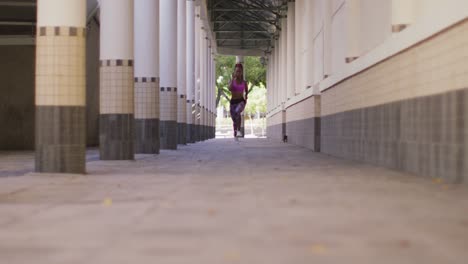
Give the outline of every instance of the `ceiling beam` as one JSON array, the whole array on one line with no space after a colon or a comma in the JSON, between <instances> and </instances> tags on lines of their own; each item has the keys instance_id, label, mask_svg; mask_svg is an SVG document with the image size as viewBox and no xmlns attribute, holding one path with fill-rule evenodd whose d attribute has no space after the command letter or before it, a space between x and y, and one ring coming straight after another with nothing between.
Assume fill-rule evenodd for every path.
<instances>
[{"instance_id":1,"label":"ceiling beam","mask_svg":"<svg viewBox=\"0 0 468 264\"><path fill-rule=\"evenodd\" d=\"M217 38L215 39L219 41L226 40L240 40L257 41L269 41L272 39L268 38Z\"/></svg>"},{"instance_id":2,"label":"ceiling beam","mask_svg":"<svg viewBox=\"0 0 468 264\"><path fill-rule=\"evenodd\" d=\"M31 21L0 21L0 26L32 26L36 25L36 23Z\"/></svg>"},{"instance_id":3,"label":"ceiling beam","mask_svg":"<svg viewBox=\"0 0 468 264\"><path fill-rule=\"evenodd\" d=\"M218 45L219 48L226 48L243 49L260 49L264 48L265 49L269 47L270 46L253 45L242 45L244 46L236 45Z\"/></svg>"},{"instance_id":4,"label":"ceiling beam","mask_svg":"<svg viewBox=\"0 0 468 264\"><path fill-rule=\"evenodd\" d=\"M217 20L212 22L217 23L270 23L272 24L276 22L276 20Z\"/></svg>"},{"instance_id":5,"label":"ceiling beam","mask_svg":"<svg viewBox=\"0 0 468 264\"><path fill-rule=\"evenodd\" d=\"M0 2L0 7L36 7L36 3L34 2L21 2L9 1L7 2Z\"/></svg>"},{"instance_id":6,"label":"ceiling beam","mask_svg":"<svg viewBox=\"0 0 468 264\"><path fill-rule=\"evenodd\" d=\"M247 30L214 30L215 32L220 33L235 33L242 32L259 33L268 33L268 31L266 30L251 30L245 29Z\"/></svg>"},{"instance_id":7,"label":"ceiling beam","mask_svg":"<svg viewBox=\"0 0 468 264\"><path fill-rule=\"evenodd\" d=\"M217 8L213 9L213 11L224 12L241 12L250 11L254 12L265 11L276 11L280 9L276 8L244 8L240 7L238 8Z\"/></svg>"}]
</instances>

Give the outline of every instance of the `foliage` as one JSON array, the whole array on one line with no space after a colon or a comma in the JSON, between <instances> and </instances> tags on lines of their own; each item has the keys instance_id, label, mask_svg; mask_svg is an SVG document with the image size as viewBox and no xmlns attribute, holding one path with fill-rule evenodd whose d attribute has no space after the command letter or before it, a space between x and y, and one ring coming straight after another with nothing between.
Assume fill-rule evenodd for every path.
<instances>
[{"instance_id":1,"label":"foliage","mask_svg":"<svg viewBox=\"0 0 468 264\"><path fill-rule=\"evenodd\" d=\"M254 114L258 111L263 114L266 110L266 91L265 87L266 81L266 68L261 63L259 57L244 57L244 64L245 74L244 78L249 82L249 97L246 112L252 110ZM227 109L231 95L228 85L232 75L236 61L235 56L228 56L218 55L216 58L216 75L217 79L216 84L217 89L216 90L217 95L216 100L216 106L223 105L225 109ZM264 107L261 102L263 100Z\"/></svg>"},{"instance_id":2,"label":"foliage","mask_svg":"<svg viewBox=\"0 0 468 264\"><path fill-rule=\"evenodd\" d=\"M265 86L261 83L260 86L254 88L256 89L251 89L252 92L249 93L248 99L246 107L244 111L249 117L253 117L257 114L265 113L266 111L266 90Z\"/></svg>"},{"instance_id":3,"label":"foliage","mask_svg":"<svg viewBox=\"0 0 468 264\"><path fill-rule=\"evenodd\" d=\"M266 83L266 68L262 65L260 61L260 57L245 57L245 64L244 68L246 69L246 74L245 79L251 84L255 87L260 85L261 84L265 85Z\"/></svg>"}]
</instances>

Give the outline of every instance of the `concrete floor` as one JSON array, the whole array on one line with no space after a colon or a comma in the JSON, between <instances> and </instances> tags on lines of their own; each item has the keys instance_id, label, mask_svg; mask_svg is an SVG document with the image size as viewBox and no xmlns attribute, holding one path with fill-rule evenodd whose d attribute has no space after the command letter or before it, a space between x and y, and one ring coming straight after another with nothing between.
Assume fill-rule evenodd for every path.
<instances>
[{"instance_id":1,"label":"concrete floor","mask_svg":"<svg viewBox=\"0 0 468 264\"><path fill-rule=\"evenodd\" d=\"M305 149L264 139L244 139L236 143L231 139L217 139L182 147L177 151L162 151L160 155L136 155L136 161L99 161L96 149L88 152L88 175L39 175L30 173L33 167L33 152L0 152L0 263L110 263L201 263L205 264L236 263L268 264L321 263L387 263L391 264L418 263L468 263L468 189L466 185L448 185L438 181L338 159L311 152Z\"/></svg>"}]
</instances>

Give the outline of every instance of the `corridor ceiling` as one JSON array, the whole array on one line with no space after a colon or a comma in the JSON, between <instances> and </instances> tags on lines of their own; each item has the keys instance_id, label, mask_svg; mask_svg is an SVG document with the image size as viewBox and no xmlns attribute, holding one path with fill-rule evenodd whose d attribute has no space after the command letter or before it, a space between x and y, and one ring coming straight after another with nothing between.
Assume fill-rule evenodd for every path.
<instances>
[{"instance_id":1,"label":"corridor ceiling","mask_svg":"<svg viewBox=\"0 0 468 264\"><path fill-rule=\"evenodd\" d=\"M207 12L207 17L211 27L216 44L217 53L229 55L263 56L271 50L273 44L273 40L278 36L280 29L280 18L285 17L287 9L287 0L202 0L206 2ZM0 0L0 37L23 36L27 36L34 37L36 30L36 0ZM87 0L88 12L88 20L95 15L98 8L98 0Z\"/></svg>"},{"instance_id":2,"label":"corridor ceiling","mask_svg":"<svg viewBox=\"0 0 468 264\"><path fill-rule=\"evenodd\" d=\"M0 0L0 35L29 35L34 36L36 29L35 30L36 15L36 0Z\"/></svg>"},{"instance_id":3,"label":"corridor ceiling","mask_svg":"<svg viewBox=\"0 0 468 264\"><path fill-rule=\"evenodd\" d=\"M230 55L263 56L270 51L273 44L273 40L278 36L280 29L280 18L285 17L287 9L287 0L207 0L208 17L214 33L218 53L223 54Z\"/></svg>"},{"instance_id":4,"label":"corridor ceiling","mask_svg":"<svg viewBox=\"0 0 468 264\"><path fill-rule=\"evenodd\" d=\"M36 14L36 0L0 0L0 36L34 36L36 31L36 23L37 19ZM87 9L88 19L96 13L98 6L97 0L87 0Z\"/></svg>"}]
</instances>

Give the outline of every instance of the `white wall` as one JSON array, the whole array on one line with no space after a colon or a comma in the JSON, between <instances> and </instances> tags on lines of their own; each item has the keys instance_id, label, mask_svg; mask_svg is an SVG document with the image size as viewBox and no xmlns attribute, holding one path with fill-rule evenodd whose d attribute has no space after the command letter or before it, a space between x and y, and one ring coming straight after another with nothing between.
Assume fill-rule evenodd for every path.
<instances>
[{"instance_id":1,"label":"white wall","mask_svg":"<svg viewBox=\"0 0 468 264\"><path fill-rule=\"evenodd\" d=\"M391 36L392 4L392 0L360 0L360 11L362 15L360 18L360 55L361 55L381 44L389 37Z\"/></svg>"},{"instance_id":2,"label":"white wall","mask_svg":"<svg viewBox=\"0 0 468 264\"><path fill-rule=\"evenodd\" d=\"M347 25L348 27L349 6L345 3L332 12L335 14L333 15L332 20L331 31L332 29L331 38L332 42L331 65L331 74L335 73L341 69L345 64L345 58L347 57L348 39L348 34Z\"/></svg>"},{"instance_id":3,"label":"white wall","mask_svg":"<svg viewBox=\"0 0 468 264\"><path fill-rule=\"evenodd\" d=\"M399 52L428 38L468 17L468 0L318 0L296 0L296 22L306 23L301 25L296 24L296 69L307 69L296 75L296 92L300 93L286 102L286 106L295 104L314 94L304 87L312 85L322 91L334 86L339 82L376 64ZM404 31L392 33L392 26L402 24L409 25ZM282 98L275 98L275 106L280 104ZM277 90L286 89L276 83ZM283 91L276 91L275 95L279 95ZM346 59L357 59L346 62ZM278 109L270 113L272 116ZM282 76L276 76L272 79L278 78ZM275 49L281 48L276 45Z\"/></svg>"}]
</instances>

